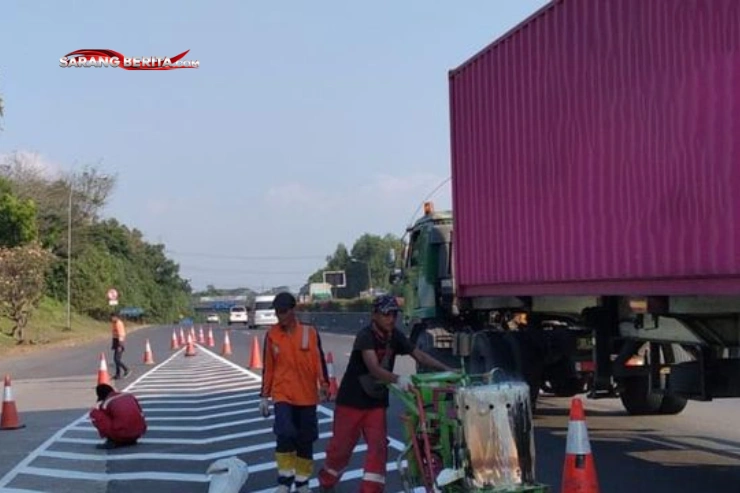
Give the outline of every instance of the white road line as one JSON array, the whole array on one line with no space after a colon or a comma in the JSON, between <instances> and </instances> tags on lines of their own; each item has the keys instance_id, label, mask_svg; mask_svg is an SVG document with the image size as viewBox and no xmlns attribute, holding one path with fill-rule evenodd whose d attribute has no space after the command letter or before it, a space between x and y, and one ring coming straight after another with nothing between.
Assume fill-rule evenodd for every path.
<instances>
[{"instance_id":1,"label":"white road line","mask_svg":"<svg viewBox=\"0 0 740 493\"><path fill-rule=\"evenodd\" d=\"M38 490L36 490L20 489L14 488L0 488L0 493L46 493Z\"/></svg>"},{"instance_id":2,"label":"white road line","mask_svg":"<svg viewBox=\"0 0 740 493\"><path fill-rule=\"evenodd\" d=\"M40 476L59 478L85 480L102 482L117 481L135 481L148 480L171 481L206 483L210 481L210 476L203 474L171 473L151 471L138 471L130 473L94 473L47 468L33 467L28 467L22 473Z\"/></svg>"},{"instance_id":3,"label":"white road line","mask_svg":"<svg viewBox=\"0 0 740 493\"><path fill-rule=\"evenodd\" d=\"M175 393L165 393L146 395L140 395L139 400L143 403L151 400L160 398L165 399L172 399L167 402L175 402L180 400L184 403L189 403L206 402L219 400L223 400L229 398L237 398L247 396L257 396L261 393L259 390L252 392L242 392L237 389L223 391L204 393ZM210 398L207 396L213 396Z\"/></svg>"},{"instance_id":4,"label":"white road line","mask_svg":"<svg viewBox=\"0 0 740 493\"><path fill-rule=\"evenodd\" d=\"M342 482L346 480L357 479L361 478L364 473L363 469L355 469L351 470L348 470L344 472L341 478ZM387 472L395 471L397 468L396 462L390 462L386 464L386 468ZM261 490L252 491L249 493L272 493L276 490L274 486L273 487ZM318 480L314 478L309 481L309 488L318 488Z\"/></svg>"},{"instance_id":5,"label":"white road line","mask_svg":"<svg viewBox=\"0 0 740 493\"><path fill-rule=\"evenodd\" d=\"M174 388L173 390L182 387L190 387L195 386L206 387L217 383L232 382L244 385L249 385L254 386L259 384L251 379L246 378L242 375L235 375L233 376L225 377L216 379L202 380L193 379L191 380L184 380L181 382L175 382L163 380L157 381L151 381L141 382L137 387L156 387L161 386Z\"/></svg>"},{"instance_id":6,"label":"white road line","mask_svg":"<svg viewBox=\"0 0 740 493\"><path fill-rule=\"evenodd\" d=\"M139 400L142 405L163 404L192 404L214 402L236 399L241 399L246 396L257 395L259 392L247 393L236 392L220 397L201 399L180 399L181 396L173 396L173 399L163 399L159 400L154 396L149 396L143 397ZM246 401L249 402L257 402L255 401Z\"/></svg>"},{"instance_id":7,"label":"white road line","mask_svg":"<svg viewBox=\"0 0 740 493\"><path fill-rule=\"evenodd\" d=\"M146 392L159 392L165 389L175 391L199 390L206 389L227 389L238 390L247 388L245 384L237 384L233 382L232 383L197 385L184 386L182 389L175 389L169 386L160 385L156 386L141 386L137 388L135 393ZM256 387L249 387L252 389Z\"/></svg>"},{"instance_id":8,"label":"white road line","mask_svg":"<svg viewBox=\"0 0 740 493\"><path fill-rule=\"evenodd\" d=\"M195 438L191 439L183 438L146 438L146 436L138 441L139 444L186 444L199 445L210 444L242 438L271 433L273 432L273 428L269 427L243 432L204 438ZM59 442L85 444L96 444L100 443L100 439L69 438L63 437L58 439ZM327 432L319 435L320 438L327 438L332 436L333 432ZM319 424L331 423L331 419L327 419L319 420Z\"/></svg>"},{"instance_id":9,"label":"white road line","mask_svg":"<svg viewBox=\"0 0 740 493\"><path fill-rule=\"evenodd\" d=\"M254 400L248 401L241 401L222 404L200 407L176 407L164 408L143 406L145 413L172 412L180 413L181 412L200 412L239 406L243 406L250 403L259 402Z\"/></svg>"},{"instance_id":10,"label":"white road line","mask_svg":"<svg viewBox=\"0 0 740 493\"><path fill-rule=\"evenodd\" d=\"M255 418L233 421L232 421L210 425L184 426L148 426L148 431L181 431L192 432L213 430L221 428L226 428L239 425L255 423L256 422L266 421L268 419L261 416ZM84 426L80 426L73 428L76 431L97 433L97 429L89 422Z\"/></svg>"}]
</instances>

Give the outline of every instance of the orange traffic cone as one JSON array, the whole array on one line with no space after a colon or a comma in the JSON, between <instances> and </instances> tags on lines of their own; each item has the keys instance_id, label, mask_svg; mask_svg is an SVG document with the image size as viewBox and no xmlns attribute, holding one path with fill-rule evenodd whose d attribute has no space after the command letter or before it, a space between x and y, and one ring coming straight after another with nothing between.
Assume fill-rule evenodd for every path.
<instances>
[{"instance_id":1,"label":"orange traffic cone","mask_svg":"<svg viewBox=\"0 0 740 493\"><path fill-rule=\"evenodd\" d=\"M106 384L110 384L110 377L108 371L108 367L105 355L102 351L100 354L99 365L97 385Z\"/></svg>"},{"instance_id":2,"label":"orange traffic cone","mask_svg":"<svg viewBox=\"0 0 740 493\"><path fill-rule=\"evenodd\" d=\"M179 342L181 346L187 345L186 344L187 342L185 337L184 332L182 327L180 327L180 336Z\"/></svg>"},{"instance_id":3,"label":"orange traffic cone","mask_svg":"<svg viewBox=\"0 0 740 493\"><path fill-rule=\"evenodd\" d=\"M259 348L259 342L257 336L253 336L253 341L249 366L249 368L254 369L262 369L263 367L260 349Z\"/></svg>"},{"instance_id":4,"label":"orange traffic cone","mask_svg":"<svg viewBox=\"0 0 740 493\"><path fill-rule=\"evenodd\" d=\"M188 336L187 345L187 349L185 355L186 356L195 356L196 354L193 339L191 335Z\"/></svg>"},{"instance_id":5,"label":"orange traffic cone","mask_svg":"<svg viewBox=\"0 0 740 493\"><path fill-rule=\"evenodd\" d=\"M192 338L193 343L195 342L196 338L196 334L194 326L190 328L190 335Z\"/></svg>"},{"instance_id":6,"label":"orange traffic cone","mask_svg":"<svg viewBox=\"0 0 740 493\"><path fill-rule=\"evenodd\" d=\"M179 343L176 331L174 328L173 331L171 342L171 350L175 350L179 348Z\"/></svg>"},{"instance_id":7,"label":"orange traffic cone","mask_svg":"<svg viewBox=\"0 0 740 493\"><path fill-rule=\"evenodd\" d=\"M5 375L2 407L0 419L0 430L13 430L23 428L26 426L20 423L16 405L12 395L12 392L10 375Z\"/></svg>"},{"instance_id":8,"label":"orange traffic cone","mask_svg":"<svg viewBox=\"0 0 740 493\"><path fill-rule=\"evenodd\" d=\"M199 328L199 332L198 341L200 344L205 344L205 341L203 328L201 325Z\"/></svg>"},{"instance_id":9,"label":"orange traffic cone","mask_svg":"<svg viewBox=\"0 0 740 493\"><path fill-rule=\"evenodd\" d=\"M574 398L571 405L566 448L566 452L561 489L561 493L599 493L597 474L589 440L582 401L578 398Z\"/></svg>"},{"instance_id":10,"label":"orange traffic cone","mask_svg":"<svg viewBox=\"0 0 740 493\"><path fill-rule=\"evenodd\" d=\"M231 343L230 344L229 332L227 331L226 330L225 334L223 346L222 353L223 356L230 355L232 354Z\"/></svg>"},{"instance_id":11,"label":"orange traffic cone","mask_svg":"<svg viewBox=\"0 0 740 493\"><path fill-rule=\"evenodd\" d=\"M215 347L215 342L212 330L209 326L208 337L208 347Z\"/></svg>"},{"instance_id":12,"label":"orange traffic cone","mask_svg":"<svg viewBox=\"0 0 740 493\"><path fill-rule=\"evenodd\" d=\"M329 379L329 395L330 399L335 398L338 392L338 386L336 378L334 371L334 367L333 356L332 352L327 352L326 359L327 371Z\"/></svg>"},{"instance_id":13,"label":"orange traffic cone","mask_svg":"<svg viewBox=\"0 0 740 493\"><path fill-rule=\"evenodd\" d=\"M149 339L146 339L145 351L143 360L144 364L149 364L147 365L155 364L152 351L150 344Z\"/></svg>"}]
</instances>

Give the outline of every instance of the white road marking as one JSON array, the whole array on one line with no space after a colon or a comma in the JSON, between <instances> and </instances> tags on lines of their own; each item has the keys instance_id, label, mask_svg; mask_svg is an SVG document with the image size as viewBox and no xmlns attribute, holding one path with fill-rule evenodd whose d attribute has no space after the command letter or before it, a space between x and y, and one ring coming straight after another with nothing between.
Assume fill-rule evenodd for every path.
<instances>
[{"instance_id":1,"label":"white road marking","mask_svg":"<svg viewBox=\"0 0 740 493\"><path fill-rule=\"evenodd\" d=\"M184 353L182 348L130 384L124 391L134 392L144 407L148 421L176 421L201 423L208 420L259 412L257 407L246 407L257 403L261 382L260 376L197 344L200 352L207 354L218 363L198 362L198 376L187 375L187 371L192 371L191 360L179 360L175 369L165 366ZM261 451L274 450L276 442L266 441L253 445L199 454L140 452L110 454L100 453L79 453L49 450L52 443L98 444L100 439L73 438L64 436L68 431L95 432L87 413L53 435L0 480L0 493L40 493L32 490L3 488L20 474L103 482L118 480L132 481L143 480L208 483L208 475L151 471L139 471L123 473L95 473L49 467L29 466L39 457L77 461L125 461L138 460L205 461ZM259 416L220 423L176 426L149 426L150 431L177 432L202 432L261 422L268 426L238 433L200 438L141 438L140 444L182 444L205 445L273 433L272 420ZM276 470L275 461L248 464L252 472ZM326 417L319 419L319 425L333 422L333 411L319 404L317 410ZM342 482L360 478L363 472L361 468L344 472ZM389 437L389 447L402 451L404 445ZM207 414L203 412L242 407L234 411ZM320 440L333 436L332 430L319 433ZM153 405L187 405L191 407L174 407L170 409ZM363 444L355 447L355 452L364 452L368 447ZM313 454L315 460L325 459L325 452ZM396 465L394 461L387 464L387 471L395 471ZM185 412L198 412L198 416L181 416ZM273 491L273 487L252 493L267 493ZM150 416L159 413L171 413L175 416ZM317 487L317 479L311 479L310 487ZM194 406L215 402L222 403L201 407ZM224 365L236 371L224 371ZM164 388L174 393L162 392Z\"/></svg>"}]
</instances>

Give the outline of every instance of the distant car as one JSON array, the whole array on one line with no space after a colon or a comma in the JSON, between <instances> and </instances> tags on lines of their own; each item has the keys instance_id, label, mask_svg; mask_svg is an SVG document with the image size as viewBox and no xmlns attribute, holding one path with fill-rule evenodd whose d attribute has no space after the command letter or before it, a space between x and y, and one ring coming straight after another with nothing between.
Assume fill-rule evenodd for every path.
<instances>
[{"instance_id":1,"label":"distant car","mask_svg":"<svg viewBox=\"0 0 740 493\"><path fill-rule=\"evenodd\" d=\"M278 323L275 311L272 306L275 295L260 295L255 297L252 313L253 311L252 321L251 325L256 328L262 326L269 326Z\"/></svg>"},{"instance_id":2,"label":"distant car","mask_svg":"<svg viewBox=\"0 0 740 493\"><path fill-rule=\"evenodd\" d=\"M229 315L228 326L236 323L244 324L246 327L248 324L248 317L247 310L245 306L235 306L230 309Z\"/></svg>"},{"instance_id":3,"label":"distant car","mask_svg":"<svg viewBox=\"0 0 740 493\"><path fill-rule=\"evenodd\" d=\"M207 323L216 323L216 324L220 323L220 318L218 314L212 313L214 314L209 314L206 319Z\"/></svg>"}]
</instances>

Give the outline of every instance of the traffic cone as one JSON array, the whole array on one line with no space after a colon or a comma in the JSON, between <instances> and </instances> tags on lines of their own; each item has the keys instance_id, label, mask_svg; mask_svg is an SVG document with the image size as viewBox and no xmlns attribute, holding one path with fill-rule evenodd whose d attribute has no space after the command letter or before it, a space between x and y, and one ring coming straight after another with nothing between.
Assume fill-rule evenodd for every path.
<instances>
[{"instance_id":1,"label":"traffic cone","mask_svg":"<svg viewBox=\"0 0 740 493\"><path fill-rule=\"evenodd\" d=\"M223 356L230 355L232 354L231 344L230 342L229 333L227 330L225 333L223 346L222 353Z\"/></svg>"},{"instance_id":2,"label":"traffic cone","mask_svg":"<svg viewBox=\"0 0 740 493\"><path fill-rule=\"evenodd\" d=\"M105 384L110 384L110 377L108 371L108 367L107 362L105 357L105 353L101 352L100 355L99 363L98 378L97 383L98 385Z\"/></svg>"},{"instance_id":3,"label":"traffic cone","mask_svg":"<svg viewBox=\"0 0 740 493\"><path fill-rule=\"evenodd\" d=\"M208 347L212 347L211 348L215 347L215 342L212 330L209 326L208 337Z\"/></svg>"},{"instance_id":4,"label":"traffic cone","mask_svg":"<svg viewBox=\"0 0 740 493\"><path fill-rule=\"evenodd\" d=\"M187 342L185 337L184 332L182 327L180 327L180 341L179 341L181 346L184 346Z\"/></svg>"},{"instance_id":5,"label":"traffic cone","mask_svg":"<svg viewBox=\"0 0 740 493\"><path fill-rule=\"evenodd\" d=\"M186 356L194 356L196 355L193 338L189 334L187 344L187 349L185 355Z\"/></svg>"},{"instance_id":6,"label":"traffic cone","mask_svg":"<svg viewBox=\"0 0 740 493\"><path fill-rule=\"evenodd\" d=\"M146 339L146 343L144 357L143 362L148 365L155 364L152 351L150 344L149 339Z\"/></svg>"},{"instance_id":7,"label":"traffic cone","mask_svg":"<svg viewBox=\"0 0 740 493\"><path fill-rule=\"evenodd\" d=\"M194 326L192 326L190 330L190 335L192 339L193 343L195 343L196 338L196 334Z\"/></svg>"},{"instance_id":8,"label":"traffic cone","mask_svg":"<svg viewBox=\"0 0 740 493\"><path fill-rule=\"evenodd\" d=\"M179 348L179 343L176 331L174 328L173 330L171 342L171 350L175 350Z\"/></svg>"},{"instance_id":9,"label":"traffic cone","mask_svg":"<svg viewBox=\"0 0 740 493\"><path fill-rule=\"evenodd\" d=\"M23 428L26 426L20 423L16 405L12 395L11 380L10 375L5 375L2 407L0 419L0 430L14 430Z\"/></svg>"},{"instance_id":10,"label":"traffic cone","mask_svg":"<svg viewBox=\"0 0 740 493\"><path fill-rule=\"evenodd\" d=\"M259 342L257 336L253 336L253 341L249 366L250 369L262 369L263 367L260 349L259 348Z\"/></svg>"},{"instance_id":11,"label":"traffic cone","mask_svg":"<svg viewBox=\"0 0 740 493\"><path fill-rule=\"evenodd\" d=\"M329 379L329 396L331 400L337 395L338 391L338 386L336 378L334 371L334 367L333 356L332 352L327 352L326 359L327 371Z\"/></svg>"},{"instance_id":12,"label":"traffic cone","mask_svg":"<svg viewBox=\"0 0 740 493\"><path fill-rule=\"evenodd\" d=\"M201 344L205 344L205 341L203 328L204 327L200 326L199 331L199 337L198 342Z\"/></svg>"},{"instance_id":13,"label":"traffic cone","mask_svg":"<svg viewBox=\"0 0 740 493\"><path fill-rule=\"evenodd\" d=\"M599 493L597 474L589 440L582 401L578 398L574 398L571 405L566 448L566 452L561 489L561 493Z\"/></svg>"}]
</instances>

